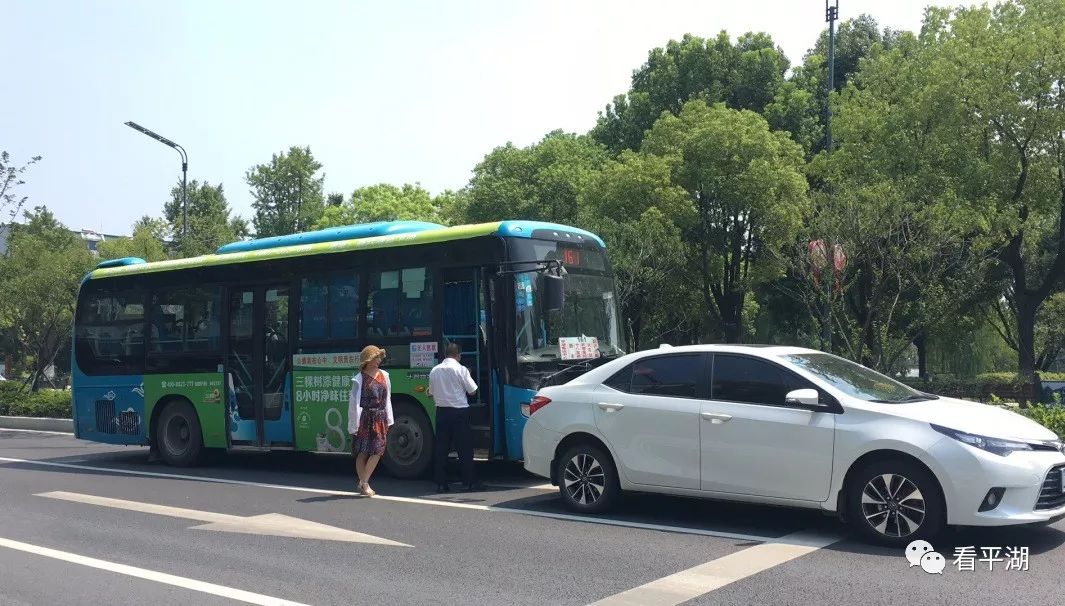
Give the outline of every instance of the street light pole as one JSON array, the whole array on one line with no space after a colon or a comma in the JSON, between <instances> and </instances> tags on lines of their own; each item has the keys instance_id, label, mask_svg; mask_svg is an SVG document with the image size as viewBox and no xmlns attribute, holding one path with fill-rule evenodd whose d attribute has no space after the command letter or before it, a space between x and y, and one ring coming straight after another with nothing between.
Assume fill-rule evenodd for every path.
<instances>
[{"instance_id":1,"label":"street light pole","mask_svg":"<svg viewBox=\"0 0 1065 606\"><path fill-rule=\"evenodd\" d=\"M154 132L131 121L128 121L124 124L178 151L182 161L182 237L184 238L187 234L187 169L188 165L186 152L182 146Z\"/></svg>"},{"instance_id":2,"label":"street light pole","mask_svg":"<svg viewBox=\"0 0 1065 606\"><path fill-rule=\"evenodd\" d=\"M838 0L825 0L825 16L829 26L828 57L828 70L825 113L826 119L826 150L830 155L833 150L833 142L831 128L832 113L831 108L831 95L834 90L834 61L835 23L838 18ZM825 253L825 266L822 274L824 279L825 299L822 314L822 337L823 349L830 352L832 348L832 290L835 277L835 243L823 238ZM828 189L828 196L832 195L830 183Z\"/></svg>"},{"instance_id":3,"label":"street light pole","mask_svg":"<svg viewBox=\"0 0 1065 606\"><path fill-rule=\"evenodd\" d=\"M835 0L834 5L830 5L830 0L826 0L826 20L829 24L828 65L827 90L826 101L826 148L830 154L833 148L833 141L831 131L831 120L832 114L830 100L830 96L834 89L834 62L835 22L838 18L838 0Z\"/></svg>"}]
</instances>

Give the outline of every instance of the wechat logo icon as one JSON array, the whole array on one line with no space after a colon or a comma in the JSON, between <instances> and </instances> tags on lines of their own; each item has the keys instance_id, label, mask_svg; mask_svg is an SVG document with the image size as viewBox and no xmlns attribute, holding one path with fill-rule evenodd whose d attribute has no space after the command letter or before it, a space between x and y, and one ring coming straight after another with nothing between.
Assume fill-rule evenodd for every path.
<instances>
[{"instance_id":1,"label":"wechat logo icon","mask_svg":"<svg viewBox=\"0 0 1065 606\"><path fill-rule=\"evenodd\" d=\"M924 572L931 574L942 574L946 563L945 558L939 553L935 551L933 547L929 542L922 540L915 540L908 545L905 550L905 556L911 568L919 565Z\"/></svg>"}]
</instances>

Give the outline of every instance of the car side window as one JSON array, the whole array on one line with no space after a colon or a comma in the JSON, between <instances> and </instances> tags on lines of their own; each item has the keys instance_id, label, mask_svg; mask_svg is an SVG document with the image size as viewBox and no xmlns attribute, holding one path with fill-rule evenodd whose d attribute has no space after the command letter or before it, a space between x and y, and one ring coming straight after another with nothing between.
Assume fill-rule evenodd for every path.
<instances>
[{"instance_id":1,"label":"car side window","mask_svg":"<svg viewBox=\"0 0 1065 606\"><path fill-rule=\"evenodd\" d=\"M716 400L780 406L784 406L787 393L793 390L814 387L798 377L764 360L739 355L715 354L714 359L711 398Z\"/></svg>"},{"instance_id":2,"label":"car side window","mask_svg":"<svg viewBox=\"0 0 1065 606\"><path fill-rule=\"evenodd\" d=\"M693 398L697 397L699 379L702 369L703 360L701 354L680 354L676 355L654 357L638 360L616 374L604 383L611 388L633 394L641 394L674 397Z\"/></svg>"}]
</instances>

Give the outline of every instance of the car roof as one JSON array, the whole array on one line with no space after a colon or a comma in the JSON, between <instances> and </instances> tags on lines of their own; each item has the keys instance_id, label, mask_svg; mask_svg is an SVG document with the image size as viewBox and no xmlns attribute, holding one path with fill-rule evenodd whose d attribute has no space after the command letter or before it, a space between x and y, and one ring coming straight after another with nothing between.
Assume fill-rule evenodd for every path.
<instances>
[{"instance_id":1,"label":"car roof","mask_svg":"<svg viewBox=\"0 0 1065 606\"><path fill-rule=\"evenodd\" d=\"M621 356L576 378L568 383L572 385L601 383L607 380L616 372L636 360L663 355L673 355L687 353L731 353L752 355L763 358L771 358L786 355L823 353L816 350L805 348L789 346L764 345L726 344L703 344L679 346L662 345L657 348L639 351Z\"/></svg>"},{"instance_id":2,"label":"car roof","mask_svg":"<svg viewBox=\"0 0 1065 606\"><path fill-rule=\"evenodd\" d=\"M800 347L762 344L702 344L679 346L661 345L657 348L637 352L631 355L651 355L668 352L678 353L685 352L707 352L755 354L761 357L768 357L801 353L821 353L815 350Z\"/></svg>"}]
</instances>

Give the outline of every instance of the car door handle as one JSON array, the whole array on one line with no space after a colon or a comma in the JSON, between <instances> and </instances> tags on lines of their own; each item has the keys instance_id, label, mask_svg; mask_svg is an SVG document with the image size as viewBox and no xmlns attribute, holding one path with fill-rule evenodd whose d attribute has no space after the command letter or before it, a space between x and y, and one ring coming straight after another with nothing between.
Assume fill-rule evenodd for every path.
<instances>
[{"instance_id":1,"label":"car door handle","mask_svg":"<svg viewBox=\"0 0 1065 606\"><path fill-rule=\"evenodd\" d=\"M615 412L619 411L624 408L624 405L615 403L602 403L598 403L598 407L602 410L606 412Z\"/></svg>"},{"instance_id":2,"label":"car door handle","mask_svg":"<svg viewBox=\"0 0 1065 606\"><path fill-rule=\"evenodd\" d=\"M714 424L722 424L732 419L732 415L704 412L700 414L702 418L710 421Z\"/></svg>"}]
</instances>

